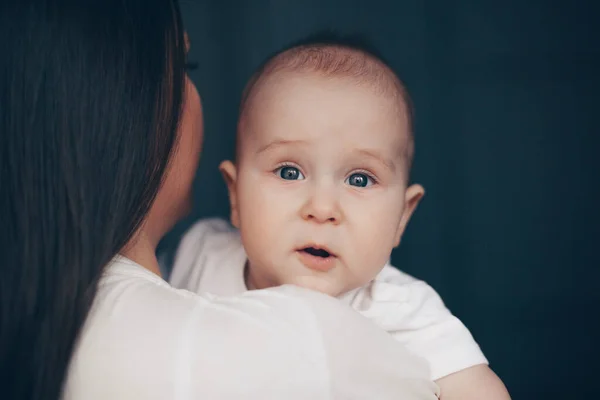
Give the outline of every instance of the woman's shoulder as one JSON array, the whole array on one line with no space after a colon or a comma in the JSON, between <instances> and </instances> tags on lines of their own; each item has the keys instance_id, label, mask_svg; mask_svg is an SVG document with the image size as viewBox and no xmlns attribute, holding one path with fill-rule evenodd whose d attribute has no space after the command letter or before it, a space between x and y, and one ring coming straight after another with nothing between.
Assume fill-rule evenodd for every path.
<instances>
[{"instance_id":1,"label":"woman's shoulder","mask_svg":"<svg viewBox=\"0 0 600 400\"><path fill-rule=\"evenodd\" d=\"M64 399L138 399L198 397L208 398L315 399L344 398L344 393L364 386L381 392L376 398L393 398L408 385L413 393L416 387L422 392L433 393L425 364L407 354L401 347L349 308L336 300L315 292L289 286L249 292L239 296L223 297L196 294L173 288L160 278L127 259L119 258L109 267L99 286L98 294L83 330L71 364ZM364 382L352 382L355 374L364 378Z\"/></svg>"},{"instance_id":2,"label":"woman's shoulder","mask_svg":"<svg viewBox=\"0 0 600 400\"><path fill-rule=\"evenodd\" d=\"M288 393L286 386L295 386L307 398L319 398L327 386L326 373L319 374L317 370L327 368L318 362L323 357L320 343L318 322L310 312L311 307L291 295L292 289L271 291L228 298L197 294L173 288L157 276L125 258L117 257L109 267L100 283L96 299L80 337L78 347L72 360L65 395L65 399L116 399L179 398L183 393L200 394L207 398L221 398L221 390L241 395L255 391L256 385L267 384L274 376L287 378L288 382L280 382L269 390L276 391L278 387ZM236 377L236 385L231 385L231 377Z\"/></svg>"}]
</instances>

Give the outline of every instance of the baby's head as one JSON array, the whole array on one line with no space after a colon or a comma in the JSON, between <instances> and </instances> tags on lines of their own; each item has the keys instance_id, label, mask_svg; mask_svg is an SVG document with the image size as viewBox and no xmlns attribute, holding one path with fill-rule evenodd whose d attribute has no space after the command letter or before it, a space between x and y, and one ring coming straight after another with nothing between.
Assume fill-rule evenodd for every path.
<instances>
[{"instance_id":1,"label":"baby's head","mask_svg":"<svg viewBox=\"0 0 600 400\"><path fill-rule=\"evenodd\" d=\"M292 47L270 58L252 78L244 92L240 113L235 164L229 161L222 162L221 169L229 188L232 224L239 228L248 259L247 284L252 288L261 288L283 284L296 284L336 296L366 283L375 277L389 259L392 249L398 245L407 223L424 192L420 185L407 185L414 150L410 102L403 84L382 60L362 48L343 42L313 40Z\"/></svg>"}]
</instances>

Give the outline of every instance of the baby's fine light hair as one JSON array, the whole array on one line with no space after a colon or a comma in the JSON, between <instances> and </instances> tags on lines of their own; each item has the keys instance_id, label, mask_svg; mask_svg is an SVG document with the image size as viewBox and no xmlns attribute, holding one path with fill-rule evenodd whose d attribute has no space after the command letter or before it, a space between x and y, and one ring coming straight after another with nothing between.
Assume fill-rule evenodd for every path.
<instances>
[{"instance_id":1,"label":"baby's fine light hair","mask_svg":"<svg viewBox=\"0 0 600 400\"><path fill-rule=\"evenodd\" d=\"M388 64L374 47L363 37L358 35L350 36L341 36L329 31L314 34L290 45L267 58L252 76L244 89L240 103L239 116L239 123L242 124L251 99L257 93L257 89L269 77L279 72L299 72L314 73L329 77L339 77L352 79L359 83L369 85L381 95L390 96L399 102L400 109L404 108L408 125L408 134L406 152L407 161L410 170L414 152L413 115L413 103L404 85ZM241 128L238 124L238 142Z\"/></svg>"}]
</instances>

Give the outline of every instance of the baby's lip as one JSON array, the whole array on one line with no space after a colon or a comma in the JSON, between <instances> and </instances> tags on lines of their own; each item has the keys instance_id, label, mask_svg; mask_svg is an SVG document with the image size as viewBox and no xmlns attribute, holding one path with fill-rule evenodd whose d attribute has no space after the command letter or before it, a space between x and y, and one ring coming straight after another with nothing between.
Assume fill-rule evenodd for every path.
<instances>
[{"instance_id":1,"label":"baby's lip","mask_svg":"<svg viewBox=\"0 0 600 400\"><path fill-rule=\"evenodd\" d=\"M304 246L302 246L296 249L296 251L305 251L308 249L313 249L319 251L323 251L327 252L329 256L333 257L337 257L337 255L331 251L331 250L328 246L319 244L318 244L311 243Z\"/></svg>"}]
</instances>

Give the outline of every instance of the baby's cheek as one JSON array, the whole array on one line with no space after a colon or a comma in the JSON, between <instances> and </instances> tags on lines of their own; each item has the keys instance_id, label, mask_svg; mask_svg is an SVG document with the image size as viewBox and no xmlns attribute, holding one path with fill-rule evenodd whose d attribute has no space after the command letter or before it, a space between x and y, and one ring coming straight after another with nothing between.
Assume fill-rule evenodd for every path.
<instances>
[{"instance_id":1,"label":"baby's cheek","mask_svg":"<svg viewBox=\"0 0 600 400\"><path fill-rule=\"evenodd\" d=\"M372 246L356 258L362 262L355 264L356 271L355 274L360 281L357 286L363 285L374 279L388 261L391 253L388 248L381 245L377 247Z\"/></svg>"},{"instance_id":2,"label":"baby's cheek","mask_svg":"<svg viewBox=\"0 0 600 400\"><path fill-rule=\"evenodd\" d=\"M376 215L365 215L365 219L361 225L363 228L357 231L358 237L354 238L357 244L354 248L355 255L354 259L358 261L355 265L356 270L355 274L360 277L360 279L368 281L374 278L389 259L394 246L394 241L396 230L397 222L391 218L380 218Z\"/></svg>"},{"instance_id":3,"label":"baby's cheek","mask_svg":"<svg viewBox=\"0 0 600 400\"><path fill-rule=\"evenodd\" d=\"M241 223L240 228L243 245L250 263L254 269L260 269L262 274L265 268L266 262L272 258L272 252L275 247L273 233L268 221L261 217L260 212L256 213L251 212L241 219Z\"/></svg>"},{"instance_id":4,"label":"baby's cheek","mask_svg":"<svg viewBox=\"0 0 600 400\"><path fill-rule=\"evenodd\" d=\"M272 244L273 240L276 240L276 232L280 224L278 222L278 202L264 186L256 185L246 185L240 192L239 204L242 236L246 249L249 254L266 252Z\"/></svg>"}]
</instances>

